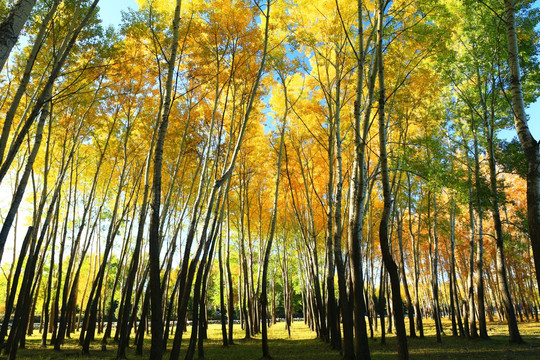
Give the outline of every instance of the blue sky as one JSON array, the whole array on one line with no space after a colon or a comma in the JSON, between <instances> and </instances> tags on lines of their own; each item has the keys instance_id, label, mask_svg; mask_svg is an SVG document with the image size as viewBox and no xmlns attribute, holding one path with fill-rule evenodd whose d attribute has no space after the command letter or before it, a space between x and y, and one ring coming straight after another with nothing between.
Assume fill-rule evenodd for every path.
<instances>
[{"instance_id":1,"label":"blue sky","mask_svg":"<svg viewBox=\"0 0 540 360\"><path fill-rule=\"evenodd\" d=\"M134 0L101 0L99 4L100 10L100 16L105 26L111 25L116 26L121 22L121 11L130 8L134 9L139 8ZM527 114L529 115L529 127L535 139L540 139L540 98L538 101L530 105L527 110ZM518 135L513 127L512 129L501 131L499 135L501 137L509 140ZM540 0L537 0L535 6L540 6Z\"/></svg>"},{"instance_id":2,"label":"blue sky","mask_svg":"<svg viewBox=\"0 0 540 360\"><path fill-rule=\"evenodd\" d=\"M121 10L127 10L128 8L137 9L138 7L136 4L135 0L102 0L99 2L100 12L100 16L102 20L104 25L113 25L115 26L119 24L121 20Z\"/></svg>"}]
</instances>

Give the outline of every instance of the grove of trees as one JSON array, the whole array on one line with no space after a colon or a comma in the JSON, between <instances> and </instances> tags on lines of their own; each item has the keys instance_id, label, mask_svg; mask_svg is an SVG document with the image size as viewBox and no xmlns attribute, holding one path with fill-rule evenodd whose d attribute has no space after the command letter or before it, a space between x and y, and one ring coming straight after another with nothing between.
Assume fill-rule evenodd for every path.
<instances>
[{"instance_id":1,"label":"grove of trees","mask_svg":"<svg viewBox=\"0 0 540 360\"><path fill-rule=\"evenodd\" d=\"M433 318L439 343L443 334L467 338L490 338L487 322L506 322L510 343L523 343L518 323L537 320L540 309L540 149L528 126L527 105L535 101L540 89L539 36L540 11L532 0L207 0L139 0L138 9L125 12L119 28L101 26L98 0L0 0L0 260L0 350L13 360L28 337L39 331L42 346L61 351L67 339L76 336L84 354L99 340L102 349L116 348L117 358L125 358L127 346L142 354L146 333L151 334L150 358L178 360L182 344L186 359L203 358L209 320L220 321L223 346L234 345L233 327L241 327L247 339L261 332L263 358L271 358L267 329L281 318L289 331L294 318L300 318L324 341L347 359L371 359L368 340L377 331L397 334L399 359L409 359L407 336L424 338L424 319ZM518 139L501 136L506 129L516 128ZM451 328L443 327L442 317L450 318Z\"/></svg>"}]
</instances>

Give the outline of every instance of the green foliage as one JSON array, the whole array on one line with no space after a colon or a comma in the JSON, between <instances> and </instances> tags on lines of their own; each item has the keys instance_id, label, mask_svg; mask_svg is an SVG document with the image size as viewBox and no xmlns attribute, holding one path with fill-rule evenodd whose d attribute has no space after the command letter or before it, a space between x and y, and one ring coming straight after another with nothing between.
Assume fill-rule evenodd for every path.
<instances>
[{"instance_id":1,"label":"green foliage","mask_svg":"<svg viewBox=\"0 0 540 360\"><path fill-rule=\"evenodd\" d=\"M510 141L502 140L498 143L496 150L496 157L504 172L516 174L525 179L527 175L527 162L523 151L521 145L516 137Z\"/></svg>"}]
</instances>

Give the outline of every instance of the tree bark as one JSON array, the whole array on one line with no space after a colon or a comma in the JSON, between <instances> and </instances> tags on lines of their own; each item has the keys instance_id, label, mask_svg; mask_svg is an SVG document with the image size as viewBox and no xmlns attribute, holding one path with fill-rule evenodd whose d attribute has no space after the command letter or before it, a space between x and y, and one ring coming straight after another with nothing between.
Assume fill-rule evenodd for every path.
<instances>
[{"instance_id":1,"label":"tree bark","mask_svg":"<svg viewBox=\"0 0 540 360\"><path fill-rule=\"evenodd\" d=\"M515 24L515 13L514 0L504 0L506 19L506 24L508 44L508 63L510 70L510 86L515 127L521 144L526 156L528 165L527 178L527 209L529 232L533 253L538 286L540 289L540 158L539 145L532 135L528 127L521 83L521 74L518 53L518 47Z\"/></svg>"},{"instance_id":2,"label":"tree bark","mask_svg":"<svg viewBox=\"0 0 540 360\"><path fill-rule=\"evenodd\" d=\"M280 143L278 155L277 170L275 185L271 225L269 236L266 245L263 261L262 286L261 297L261 304L262 340L262 348L263 358L267 359L271 358L269 351L267 328L267 308L268 304L267 289L268 266L270 259L272 245L274 237L277 219L279 190L281 170L282 157L284 145L284 137L286 125L287 124L288 106L287 88L283 76L280 76L282 82L284 94L285 110L283 117L280 138ZM266 23L268 24L269 18L269 13L270 1L268 0L267 5Z\"/></svg>"},{"instance_id":3,"label":"tree bark","mask_svg":"<svg viewBox=\"0 0 540 360\"><path fill-rule=\"evenodd\" d=\"M20 33L26 22L37 0L18 0L13 5L8 15L0 25L0 72L2 71L13 47L16 43Z\"/></svg>"},{"instance_id":4,"label":"tree bark","mask_svg":"<svg viewBox=\"0 0 540 360\"><path fill-rule=\"evenodd\" d=\"M383 21L385 10L387 4L387 0L379 0L378 39L377 56L379 65L378 69L379 85L379 135L380 157L381 178L383 189L383 201L384 205L379 230L379 237L382 255L384 264L389 274L392 293L392 300L395 317L395 324L398 341L398 358L401 360L407 360L409 357L405 326L403 309L400 291L400 281L397 266L392 257L389 245L388 229L392 203L388 171L388 162L386 146L387 140L385 114L385 104L386 100L384 76L383 45Z\"/></svg>"},{"instance_id":5,"label":"tree bark","mask_svg":"<svg viewBox=\"0 0 540 360\"><path fill-rule=\"evenodd\" d=\"M487 157L489 165L489 174L490 178L492 213L495 230L496 240L496 252L495 265L497 273L498 283L507 318L510 338L510 343L522 344L524 341L520 334L514 310L514 306L510 292L505 262L503 238L502 225L500 214L498 197L499 195L496 172L496 165L493 139L494 141L493 127L488 124L485 118L485 129L487 133ZM482 328L480 332L482 338L487 336L487 332L482 336ZM533 240L531 235L531 242Z\"/></svg>"},{"instance_id":6,"label":"tree bark","mask_svg":"<svg viewBox=\"0 0 540 360\"><path fill-rule=\"evenodd\" d=\"M408 285L407 280L405 268L404 252L403 245L403 217L398 210L397 223L398 243L400 258L400 265L401 275L407 303L407 307L409 323L410 335L411 338L416 338L415 324L414 317L414 309L413 304Z\"/></svg>"},{"instance_id":7,"label":"tree bark","mask_svg":"<svg viewBox=\"0 0 540 360\"><path fill-rule=\"evenodd\" d=\"M342 221L342 203L343 181L342 146L342 141L340 127L341 95L341 82L338 77L336 86L334 120L332 126L329 145L329 149L335 148L336 173L334 223L334 252L338 277L339 297L339 303L343 325L344 351L344 359L355 359L354 349L353 318L353 310L349 301L347 290L346 267L343 259L341 243L343 230ZM335 172L332 165L329 169L331 173ZM330 151L329 158L334 156Z\"/></svg>"},{"instance_id":8,"label":"tree bark","mask_svg":"<svg viewBox=\"0 0 540 360\"><path fill-rule=\"evenodd\" d=\"M365 320L366 307L364 296L364 282L362 268L362 254L361 245L363 233L364 212L367 198L367 169L365 159L365 152L369 128L370 114L373 102L374 77L373 70L375 62L371 63L368 79L368 100L366 106L364 121L361 126L361 104L363 92L363 75L365 59L362 8L362 1L357 1L358 42L356 89L356 97L354 105L354 155L353 174L350 185L350 199L348 245L349 248L352 286L355 339L355 354L357 360L371 360Z\"/></svg>"},{"instance_id":9,"label":"tree bark","mask_svg":"<svg viewBox=\"0 0 540 360\"><path fill-rule=\"evenodd\" d=\"M419 331L419 337L420 339L424 338L424 335L422 319L422 314L420 306L419 295L419 258L418 240L414 234L412 223L413 223L412 206L412 194L411 181L410 174L408 174L408 202L409 224L409 232L411 240L411 244L413 255L413 271L415 303L416 327ZM418 239L420 233L421 225L421 206L417 209L418 217Z\"/></svg>"},{"instance_id":10,"label":"tree bark","mask_svg":"<svg viewBox=\"0 0 540 360\"><path fill-rule=\"evenodd\" d=\"M442 335L441 312L439 302L438 268L439 257L438 254L438 236L437 232L438 214L436 196L434 193L433 198L433 224L429 224L429 248L431 268L432 303L432 307L433 317L435 321L436 333L437 342L442 342L441 333ZM428 193L428 224L429 222L431 193Z\"/></svg>"},{"instance_id":11,"label":"tree bark","mask_svg":"<svg viewBox=\"0 0 540 360\"><path fill-rule=\"evenodd\" d=\"M174 13L174 18L172 24L172 34L171 51L168 63L167 78L165 88L165 97L163 105L162 116L158 123L158 133L154 155L154 163L152 192L153 196L150 216L149 235L149 255L150 277L149 283L151 299L151 324L152 337L150 353L151 358L157 360L162 359L164 346L163 341L163 318L161 282L160 273L160 216L162 177L162 160L166 134L169 121L169 116L172 106L172 93L173 81L175 73L178 44L181 0L177 0Z\"/></svg>"},{"instance_id":12,"label":"tree bark","mask_svg":"<svg viewBox=\"0 0 540 360\"><path fill-rule=\"evenodd\" d=\"M222 234L219 234L218 257L219 269L220 303L220 313L222 336L222 342L223 346L227 347L228 345L227 326L226 322L225 295L224 270L223 263L223 253L222 238Z\"/></svg>"},{"instance_id":13,"label":"tree bark","mask_svg":"<svg viewBox=\"0 0 540 360\"><path fill-rule=\"evenodd\" d=\"M50 8L45 16L35 40L30 53L27 59L23 74L12 100L9 108L6 113L2 129L2 133L0 139L0 165L3 161L5 151L11 128L16 112L30 80L33 67L38 54L43 44L48 27L56 11L59 1L60 0L56 0ZM23 0L22 2L29 2Z\"/></svg>"},{"instance_id":14,"label":"tree bark","mask_svg":"<svg viewBox=\"0 0 540 360\"><path fill-rule=\"evenodd\" d=\"M483 235L483 206L481 198L481 182L480 165L478 143L476 126L473 130L474 135L475 171L476 195L476 202L478 218L477 244L476 271L476 280L477 300L478 316L479 336L484 339L488 338L486 322L484 281L483 278L484 274L483 263L484 248Z\"/></svg>"}]
</instances>

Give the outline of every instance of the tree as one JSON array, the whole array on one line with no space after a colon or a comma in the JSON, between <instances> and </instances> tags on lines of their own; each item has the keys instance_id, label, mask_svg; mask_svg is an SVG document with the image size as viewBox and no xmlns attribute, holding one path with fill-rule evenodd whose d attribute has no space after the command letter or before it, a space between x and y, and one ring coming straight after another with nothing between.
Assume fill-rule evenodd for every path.
<instances>
[{"instance_id":1,"label":"tree","mask_svg":"<svg viewBox=\"0 0 540 360\"><path fill-rule=\"evenodd\" d=\"M25 24L37 0L17 0L12 6L7 16L0 24L0 72L4 67L5 63L9 57L10 54L13 47L17 41L21 31Z\"/></svg>"},{"instance_id":2,"label":"tree","mask_svg":"<svg viewBox=\"0 0 540 360\"><path fill-rule=\"evenodd\" d=\"M161 178L163 150L169 119L170 110L172 106L173 82L175 70L178 47L179 27L181 0L177 0L174 12L174 16L172 24L172 38L170 54L168 61L167 78L165 86L165 98L163 103L162 116L159 122L158 131L154 153L154 160L152 194L153 194L150 218L150 236L149 241L150 249L149 254L150 276L150 282L152 331L152 344L150 354L151 358L158 360L162 358L163 350L163 330L162 297L160 267L161 242L159 225L160 221L161 191Z\"/></svg>"},{"instance_id":3,"label":"tree","mask_svg":"<svg viewBox=\"0 0 540 360\"><path fill-rule=\"evenodd\" d=\"M516 31L515 8L515 4L513 0L505 0L504 5L508 52L508 64L510 71L510 90L512 102L512 110L516 130L528 163L527 181L528 226L532 246L538 286L540 287L540 186L540 150L537 142L532 135L527 123L522 86L521 77L520 63L518 55L518 45Z\"/></svg>"},{"instance_id":4,"label":"tree","mask_svg":"<svg viewBox=\"0 0 540 360\"><path fill-rule=\"evenodd\" d=\"M393 309L395 313L396 332L398 339L398 353L399 359L404 360L409 358L408 347L405 328L403 308L401 298L400 282L397 265L392 257L389 245L389 238L388 234L389 222L392 204L388 171L388 165L386 145L387 141L386 134L385 107L386 99L384 73L384 63L383 54L384 16L388 2L385 0L380 0L379 3L377 59L378 63L379 95L379 106L378 110L379 118L379 137L381 173L381 179L383 190L384 207L379 229L379 238L384 265L389 274L392 294Z\"/></svg>"}]
</instances>

